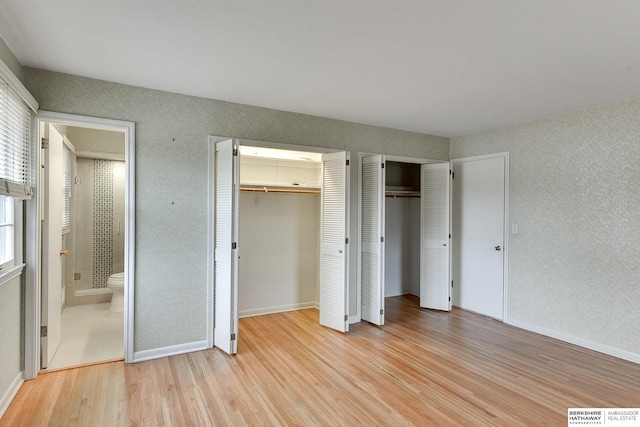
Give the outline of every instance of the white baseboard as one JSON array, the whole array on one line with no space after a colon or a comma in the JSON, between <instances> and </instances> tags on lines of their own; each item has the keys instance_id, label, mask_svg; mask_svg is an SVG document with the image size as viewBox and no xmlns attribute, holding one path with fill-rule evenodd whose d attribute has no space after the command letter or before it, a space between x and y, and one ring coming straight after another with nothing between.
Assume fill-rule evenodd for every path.
<instances>
[{"instance_id":1,"label":"white baseboard","mask_svg":"<svg viewBox=\"0 0 640 427\"><path fill-rule=\"evenodd\" d=\"M203 340L194 342L159 348L134 352L133 359L133 363L138 362L181 354L208 349L209 348L207 340Z\"/></svg>"},{"instance_id":2,"label":"white baseboard","mask_svg":"<svg viewBox=\"0 0 640 427\"><path fill-rule=\"evenodd\" d=\"M616 357L622 359L637 363L640 363L640 354L630 352L613 347L574 336L518 320L517 319L507 318L504 322L513 326L553 338L589 349Z\"/></svg>"},{"instance_id":3,"label":"white baseboard","mask_svg":"<svg viewBox=\"0 0 640 427\"><path fill-rule=\"evenodd\" d=\"M283 312L292 311L309 308L319 308L318 302L313 301L311 302L299 303L286 305L243 310L238 310L239 318L251 317L256 316L279 313Z\"/></svg>"},{"instance_id":4,"label":"white baseboard","mask_svg":"<svg viewBox=\"0 0 640 427\"><path fill-rule=\"evenodd\" d=\"M357 316L350 316L349 319L349 324L359 323L361 320L361 318L360 317L356 315Z\"/></svg>"},{"instance_id":5,"label":"white baseboard","mask_svg":"<svg viewBox=\"0 0 640 427\"><path fill-rule=\"evenodd\" d=\"M4 414L17 393L22 385L24 381L22 372L19 372L18 374L12 382L7 390L0 399L0 420Z\"/></svg>"},{"instance_id":6,"label":"white baseboard","mask_svg":"<svg viewBox=\"0 0 640 427\"><path fill-rule=\"evenodd\" d=\"M394 297L405 295L411 295L419 297L420 295L418 290L416 293L416 291L409 289L403 289L397 294L385 294L385 298Z\"/></svg>"}]
</instances>

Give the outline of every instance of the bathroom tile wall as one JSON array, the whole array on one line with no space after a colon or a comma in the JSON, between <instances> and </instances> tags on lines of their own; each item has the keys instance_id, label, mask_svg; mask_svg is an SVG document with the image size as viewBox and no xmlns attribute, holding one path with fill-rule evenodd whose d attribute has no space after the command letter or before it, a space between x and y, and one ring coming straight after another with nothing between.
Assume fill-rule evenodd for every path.
<instances>
[{"instance_id":1,"label":"bathroom tile wall","mask_svg":"<svg viewBox=\"0 0 640 427\"><path fill-rule=\"evenodd\" d=\"M109 302L112 294L74 296L75 290L85 290L93 288L93 278L92 235L93 230L92 219L93 159L78 158L76 162L76 175L79 179L73 186L72 207L73 217L71 234L75 234L75 253L73 258L75 265L67 275L66 305L91 304ZM123 161L113 161L113 259L112 272L119 272L124 271L124 234L125 190L125 167ZM73 280L73 272L80 273L80 280ZM120 236L116 226L120 220Z\"/></svg>"},{"instance_id":2,"label":"bathroom tile wall","mask_svg":"<svg viewBox=\"0 0 640 427\"><path fill-rule=\"evenodd\" d=\"M92 165L93 175L92 198L92 212L91 216L92 224L92 237L91 250L93 263L92 276L92 288L106 288L108 277L112 274L113 262L113 240L114 236L113 217L113 169L112 162L108 160L93 160Z\"/></svg>"}]
</instances>

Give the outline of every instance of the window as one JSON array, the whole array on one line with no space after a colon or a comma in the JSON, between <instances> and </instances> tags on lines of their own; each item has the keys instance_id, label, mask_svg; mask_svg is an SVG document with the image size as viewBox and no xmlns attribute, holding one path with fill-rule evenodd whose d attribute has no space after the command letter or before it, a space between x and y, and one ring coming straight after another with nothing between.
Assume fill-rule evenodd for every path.
<instances>
[{"instance_id":1,"label":"window","mask_svg":"<svg viewBox=\"0 0 640 427\"><path fill-rule=\"evenodd\" d=\"M21 263L22 226L20 221L22 214L22 200L30 198L32 193L30 185L32 181L31 175L30 128L30 110L23 100L4 80L0 77L0 269L17 265Z\"/></svg>"},{"instance_id":2,"label":"window","mask_svg":"<svg viewBox=\"0 0 640 427\"><path fill-rule=\"evenodd\" d=\"M15 216L15 210L13 198L5 196L0 196L0 268L1 268L7 265L12 265L14 260L14 250L15 246L14 242L15 230L15 224L14 220Z\"/></svg>"}]
</instances>

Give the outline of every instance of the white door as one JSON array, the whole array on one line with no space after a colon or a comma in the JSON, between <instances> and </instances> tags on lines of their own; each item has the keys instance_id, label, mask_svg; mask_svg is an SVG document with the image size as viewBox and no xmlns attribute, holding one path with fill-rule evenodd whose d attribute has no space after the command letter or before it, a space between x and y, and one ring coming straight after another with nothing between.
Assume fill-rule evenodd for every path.
<instances>
[{"instance_id":1,"label":"white door","mask_svg":"<svg viewBox=\"0 0 640 427\"><path fill-rule=\"evenodd\" d=\"M361 194L361 258L360 262L361 274L361 319L377 325L384 325L384 262L385 184L384 156L377 155L364 157L361 165L362 171Z\"/></svg>"},{"instance_id":2,"label":"white door","mask_svg":"<svg viewBox=\"0 0 640 427\"><path fill-rule=\"evenodd\" d=\"M453 197L454 243L455 249L453 302L456 306L501 320L503 319L504 290L504 249L505 193L505 156L472 160L458 159L453 162L454 177L453 184Z\"/></svg>"},{"instance_id":3,"label":"white door","mask_svg":"<svg viewBox=\"0 0 640 427\"><path fill-rule=\"evenodd\" d=\"M238 141L230 139L215 144L215 153L213 179L214 216L213 220L214 258L213 268L214 288L214 346L230 354L237 353L238 331L238 257L239 179Z\"/></svg>"},{"instance_id":4,"label":"white door","mask_svg":"<svg viewBox=\"0 0 640 427\"><path fill-rule=\"evenodd\" d=\"M322 155L321 221L320 280L320 324L346 333L349 327L348 316L348 236L349 158L347 152L340 152Z\"/></svg>"},{"instance_id":5,"label":"white door","mask_svg":"<svg viewBox=\"0 0 640 427\"><path fill-rule=\"evenodd\" d=\"M422 164L421 179L421 221L420 302L421 307L446 311L451 310L450 285L450 163Z\"/></svg>"},{"instance_id":6,"label":"white door","mask_svg":"<svg viewBox=\"0 0 640 427\"><path fill-rule=\"evenodd\" d=\"M50 124L45 124L44 138L48 139L48 145L44 152L45 169L44 180L44 199L42 263L41 325L46 333L41 333L41 368L47 368L60 344L61 336L61 309L62 265L62 208L63 188L62 184L63 170L63 136Z\"/></svg>"}]
</instances>

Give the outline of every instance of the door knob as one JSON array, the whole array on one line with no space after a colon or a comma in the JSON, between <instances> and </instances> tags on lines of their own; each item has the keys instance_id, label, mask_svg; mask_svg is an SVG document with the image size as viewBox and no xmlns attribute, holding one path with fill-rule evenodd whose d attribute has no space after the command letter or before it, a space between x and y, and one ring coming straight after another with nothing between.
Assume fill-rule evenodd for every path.
<instances>
[{"instance_id":1,"label":"door knob","mask_svg":"<svg viewBox=\"0 0 640 427\"><path fill-rule=\"evenodd\" d=\"M500 245L494 247L495 251L501 251L501 249L502 249Z\"/></svg>"},{"instance_id":2,"label":"door knob","mask_svg":"<svg viewBox=\"0 0 640 427\"><path fill-rule=\"evenodd\" d=\"M60 253L61 256L67 256L69 253L69 251L67 250L61 250Z\"/></svg>"}]
</instances>

